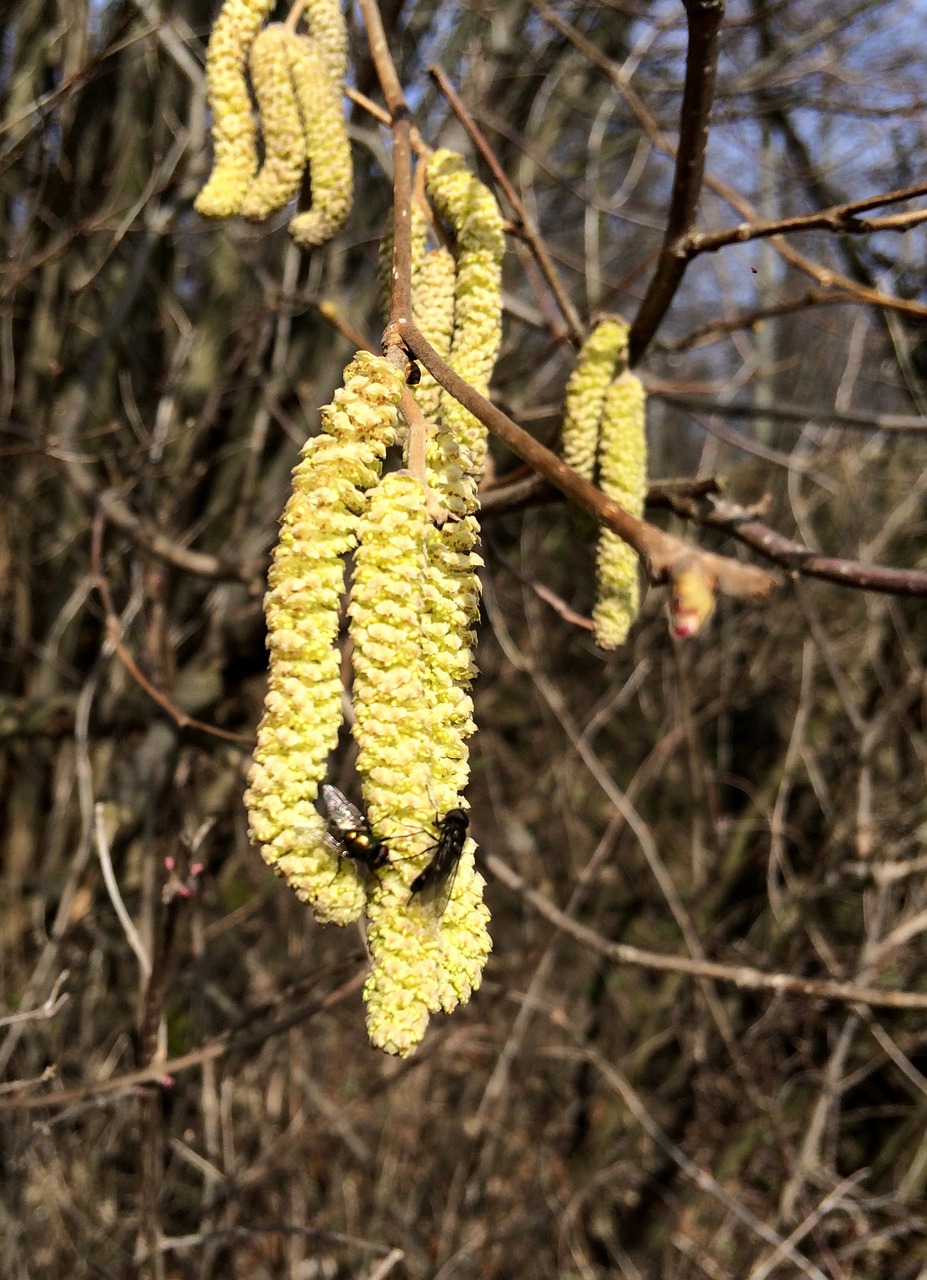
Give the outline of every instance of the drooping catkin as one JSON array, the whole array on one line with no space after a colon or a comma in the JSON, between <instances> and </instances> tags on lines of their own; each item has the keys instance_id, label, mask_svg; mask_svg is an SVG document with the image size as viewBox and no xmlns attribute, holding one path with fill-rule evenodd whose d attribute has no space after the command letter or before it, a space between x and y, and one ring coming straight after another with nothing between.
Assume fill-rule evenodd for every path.
<instances>
[{"instance_id":1,"label":"drooping catkin","mask_svg":"<svg viewBox=\"0 0 927 1280\"><path fill-rule=\"evenodd\" d=\"M442 246L426 252L413 278L413 318L417 328L441 357L448 359L454 327L455 309L456 269L452 254ZM438 416L441 394L440 385L424 367L414 392L415 398L428 422L434 422Z\"/></svg>"},{"instance_id":2,"label":"drooping catkin","mask_svg":"<svg viewBox=\"0 0 927 1280\"><path fill-rule=\"evenodd\" d=\"M470 173L462 156L444 149L434 152L426 166L426 189L440 215L450 224L455 234L456 281L454 333L447 363L480 394L487 395L501 340L502 296L501 266L505 247L502 215L492 192ZM481 475L486 463L487 428L445 391L440 398L442 419L466 453L466 467Z\"/></svg>"},{"instance_id":3,"label":"drooping catkin","mask_svg":"<svg viewBox=\"0 0 927 1280\"><path fill-rule=\"evenodd\" d=\"M348 35L346 23L340 0L308 0L302 16L308 27L309 34L317 47L332 80L340 83L344 80L347 70Z\"/></svg>"},{"instance_id":4,"label":"drooping catkin","mask_svg":"<svg viewBox=\"0 0 927 1280\"><path fill-rule=\"evenodd\" d=\"M578 353L575 367L567 383L565 397L565 409L562 427L562 459L586 479L593 480L602 419L607 390L614 377L618 361L626 349L629 326L618 317L604 317L596 325Z\"/></svg>"},{"instance_id":5,"label":"drooping catkin","mask_svg":"<svg viewBox=\"0 0 927 1280\"><path fill-rule=\"evenodd\" d=\"M358 521L366 503L366 491L376 484L386 448L393 443L403 382L400 372L383 359L361 351L345 370L344 385L322 412L322 434L307 441L293 479L293 493L285 509L269 575L265 607L270 655L268 691L245 799L252 839L261 847L262 856L313 909L318 919L343 924L359 917L364 905L364 891L346 861L342 866L319 838L325 825L313 806L330 751L335 747L342 718L342 688L337 640L344 575L343 556L356 545Z\"/></svg>"},{"instance_id":6,"label":"drooping catkin","mask_svg":"<svg viewBox=\"0 0 927 1280\"><path fill-rule=\"evenodd\" d=\"M410 898L410 885L429 859L434 814L456 807L466 779L466 751L461 740L467 722L460 721L454 738L429 693L434 666L456 669L453 655L461 650L465 618L452 619L439 631L427 625L429 522L423 485L403 471L386 476L374 492L360 526L349 614L353 642L355 737L368 811L377 833L389 843L391 861L370 887L368 940L372 969L365 985L368 1032L375 1046L405 1056L421 1041L431 1012L452 1008L477 986L490 944L480 876L474 869L472 840L464 847L447 910L441 916Z\"/></svg>"},{"instance_id":7,"label":"drooping catkin","mask_svg":"<svg viewBox=\"0 0 927 1280\"><path fill-rule=\"evenodd\" d=\"M343 90L341 79L331 75L330 64L310 36L298 36L293 44L290 67L306 138L306 147L310 166L311 208L294 216L289 224L289 233L297 244L309 248L326 243L340 230L350 213L353 194L353 172L349 139L342 104Z\"/></svg>"},{"instance_id":8,"label":"drooping catkin","mask_svg":"<svg viewBox=\"0 0 927 1280\"><path fill-rule=\"evenodd\" d=\"M238 211L244 216L261 222L292 199L298 194L307 160L305 134L290 71L290 62L297 36L281 23L274 23L264 28L253 42L249 58L249 67L259 115L264 145L264 160L258 173L245 192Z\"/></svg>"},{"instance_id":9,"label":"drooping catkin","mask_svg":"<svg viewBox=\"0 0 927 1280\"><path fill-rule=\"evenodd\" d=\"M642 515L647 481L647 455L645 430L646 394L639 377L626 370L612 382L605 397L599 445L600 486L607 495L636 517ZM625 642L630 627L639 609L638 557L631 547L609 529L600 532L597 559L597 600L592 614L596 644L605 649L616 648Z\"/></svg>"},{"instance_id":10,"label":"drooping catkin","mask_svg":"<svg viewBox=\"0 0 927 1280\"><path fill-rule=\"evenodd\" d=\"M206 59L206 84L208 101L212 115L212 130L214 161L211 175L195 201L195 208L202 216L227 217L238 212L242 199L257 170L256 130L245 74L245 68L249 50L273 5L273 0L225 0L211 32Z\"/></svg>"}]
</instances>

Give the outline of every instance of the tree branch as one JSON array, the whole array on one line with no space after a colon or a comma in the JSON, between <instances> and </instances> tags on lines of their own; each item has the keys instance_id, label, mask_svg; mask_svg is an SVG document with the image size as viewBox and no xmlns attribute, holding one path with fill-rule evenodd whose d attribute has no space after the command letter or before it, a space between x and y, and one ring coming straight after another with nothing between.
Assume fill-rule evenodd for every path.
<instances>
[{"instance_id":1,"label":"tree branch","mask_svg":"<svg viewBox=\"0 0 927 1280\"><path fill-rule=\"evenodd\" d=\"M671 956L608 940L560 911L546 896L533 889L503 858L487 852L483 858L493 876L515 892L538 913L582 945L616 963L658 971L682 974L732 985L742 990L764 991L847 1004L860 1004L872 1008L927 1010L927 993L860 986L853 983L797 977L786 973L768 973L746 965L733 966L685 956Z\"/></svg>"},{"instance_id":2,"label":"tree branch","mask_svg":"<svg viewBox=\"0 0 927 1280\"><path fill-rule=\"evenodd\" d=\"M722 530L790 571L793 576L815 577L841 585L889 594L914 597L927 597L927 571L886 567L820 554L770 528L758 518L758 512L710 495L696 497L666 492L653 502L701 525Z\"/></svg>"},{"instance_id":3,"label":"tree branch","mask_svg":"<svg viewBox=\"0 0 927 1280\"><path fill-rule=\"evenodd\" d=\"M630 330L628 350L629 362L632 367L639 362L669 307L680 284L687 265L686 244L696 217L705 165L710 115L716 78L720 28L724 13L724 0L685 0L688 24L688 42L685 79L673 186L665 233L655 273Z\"/></svg>"},{"instance_id":4,"label":"tree branch","mask_svg":"<svg viewBox=\"0 0 927 1280\"><path fill-rule=\"evenodd\" d=\"M904 232L927 218L927 210L916 210L906 213L869 219L858 216L865 210L889 203L895 203L927 194L927 184L922 183L895 191L853 202L838 204L816 213L800 215L774 220L748 222L712 233L689 233L684 250L688 261L702 253L711 252L728 245L745 243L752 240L795 231L822 229L838 233L862 234L888 230Z\"/></svg>"},{"instance_id":5,"label":"tree branch","mask_svg":"<svg viewBox=\"0 0 927 1280\"><path fill-rule=\"evenodd\" d=\"M448 391L518 456L559 490L628 543L643 562L653 583L668 582L683 562L697 560L706 573L716 580L718 589L726 594L757 600L766 597L780 582L778 576L696 548L631 515L590 482L579 475L460 378L433 349L412 323L397 325L398 331L409 350Z\"/></svg>"},{"instance_id":6,"label":"tree branch","mask_svg":"<svg viewBox=\"0 0 927 1280\"><path fill-rule=\"evenodd\" d=\"M762 416L788 422L806 423L812 421L852 429L860 429L890 433L915 435L927 433L927 420L916 415L869 413L829 409L778 401L772 405L763 407ZM755 417L758 412L755 404L735 403L725 404L699 397L678 394L666 385L648 379L647 394L684 409L727 418Z\"/></svg>"}]
</instances>

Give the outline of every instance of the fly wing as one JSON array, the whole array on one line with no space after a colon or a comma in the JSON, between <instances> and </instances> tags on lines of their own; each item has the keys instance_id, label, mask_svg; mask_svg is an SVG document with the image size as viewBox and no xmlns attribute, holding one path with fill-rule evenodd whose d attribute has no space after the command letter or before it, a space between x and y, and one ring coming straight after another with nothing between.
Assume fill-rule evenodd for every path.
<instances>
[{"instance_id":1,"label":"fly wing","mask_svg":"<svg viewBox=\"0 0 927 1280\"><path fill-rule=\"evenodd\" d=\"M314 832L313 837L316 842L323 846L340 859L346 852L344 844L333 835L328 832Z\"/></svg>"},{"instance_id":2,"label":"fly wing","mask_svg":"<svg viewBox=\"0 0 927 1280\"><path fill-rule=\"evenodd\" d=\"M357 808L336 788L329 784L323 784L321 788L322 799L328 815L329 820L334 827L342 831L367 831L367 824L366 820Z\"/></svg>"},{"instance_id":3,"label":"fly wing","mask_svg":"<svg viewBox=\"0 0 927 1280\"><path fill-rule=\"evenodd\" d=\"M422 904L431 906L439 918L444 912L450 900L456 876L461 850L450 845L445 840L438 844L435 855L422 872L413 881L410 900L415 899Z\"/></svg>"}]
</instances>

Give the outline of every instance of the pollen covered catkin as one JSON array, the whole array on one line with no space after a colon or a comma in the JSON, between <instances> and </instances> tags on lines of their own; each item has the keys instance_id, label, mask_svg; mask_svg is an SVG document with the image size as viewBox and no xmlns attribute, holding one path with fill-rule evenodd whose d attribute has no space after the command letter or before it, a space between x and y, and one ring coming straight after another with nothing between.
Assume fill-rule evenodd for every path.
<instances>
[{"instance_id":1,"label":"pollen covered catkin","mask_svg":"<svg viewBox=\"0 0 927 1280\"><path fill-rule=\"evenodd\" d=\"M455 309L456 269L452 254L446 248L440 247L426 252L413 276L413 318L415 325L439 355L446 360L449 354L454 327ZM438 415L441 396L440 385L426 369L422 369L421 379L413 394L427 421L434 422Z\"/></svg>"},{"instance_id":2,"label":"pollen covered catkin","mask_svg":"<svg viewBox=\"0 0 927 1280\"><path fill-rule=\"evenodd\" d=\"M344 385L322 412L322 433L306 442L293 477L293 491L282 516L279 541L274 549L265 602L270 656L268 689L246 796L251 835L265 859L313 909L317 919L344 924L359 917L366 901L363 889L346 859L343 866L319 838L325 827L313 804L330 754L336 744L342 719L342 688L338 647L339 611L344 582L343 556L356 545L358 520L366 505L366 491L377 483L385 450L394 440L404 379L396 368L383 359L361 351L345 370Z\"/></svg>"},{"instance_id":3,"label":"pollen covered catkin","mask_svg":"<svg viewBox=\"0 0 927 1280\"><path fill-rule=\"evenodd\" d=\"M206 79L207 97L213 120L212 127L214 162L210 177L195 201L195 208L202 216L227 217L238 212L242 199L258 168L255 125L245 72L248 53L264 21L273 7L273 0L225 0L211 33L206 56Z\"/></svg>"},{"instance_id":4,"label":"pollen covered catkin","mask_svg":"<svg viewBox=\"0 0 927 1280\"><path fill-rule=\"evenodd\" d=\"M350 213L353 194L353 173L350 146L342 104L342 80L332 76L329 63L313 39L308 36L297 36L292 44L290 66L306 139L306 147L310 166L311 208L294 216L289 224L289 233L297 244L309 248L324 244L340 230Z\"/></svg>"},{"instance_id":5,"label":"pollen covered catkin","mask_svg":"<svg viewBox=\"0 0 927 1280\"><path fill-rule=\"evenodd\" d=\"M426 168L426 189L440 215L453 228L456 239L456 281L454 331L448 362L454 371L480 393L486 396L501 342L502 304L502 262L505 246L502 214L491 191L470 172L462 156L442 148L431 155ZM467 468L480 476L485 467L488 440L486 428L447 392L441 393L441 418L465 452Z\"/></svg>"},{"instance_id":6,"label":"pollen covered catkin","mask_svg":"<svg viewBox=\"0 0 927 1280\"><path fill-rule=\"evenodd\" d=\"M647 457L645 427L646 395L639 377L626 370L612 382L605 396L599 446L600 485L604 492L635 517L642 515L647 482ZM597 601L592 614L595 640L602 649L613 649L623 644L639 609L638 557L630 546L609 529L602 529L599 538L597 561Z\"/></svg>"},{"instance_id":7,"label":"pollen covered catkin","mask_svg":"<svg viewBox=\"0 0 927 1280\"><path fill-rule=\"evenodd\" d=\"M338 82L344 81L347 70L348 37L347 27L340 0L309 0L302 13L311 37L319 51L331 79Z\"/></svg>"},{"instance_id":8,"label":"pollen covered catkin","mask_svg":"<svg viewBox=\"0 0 927 1280\"><path fill-rule=\"evenodd\" d=\"M264 160L260 170L245 192L239 210L243 216L260 221L282 208L298 194L307 160L305 136L290 71L290 56L297 36L279 22L264 28L258 35L250 51L249 64L264 143Z\"/></svg>"},{"instance_id":9,"label":"pollen covered catkin","mask_svg":"<svg viewBox=\"0 0 927 1280\"><path fill-rule=\"evenodd\" d=\"M578 354L575 367L567 383L562 431L562 459L586 479L593 480L606 393L613 379L618 361L626 349L629 326L618 317L604 317L594 328Z\"/></svg>"},{"instance_id":10,"label":"pollen covered catkin","mask_svg":"<svg viewBox=\"0 0 927 1280\"><path fill-rule=\"evenodd\" d=\"M368 1033L374 1046L405 1057L423 1037L431 1011L449 1010L478 986L489 945L482 879L474 869L472 840L464 847L447 909L442 916L411 896L411 885L433 854L435 809L443 813L459 805L459 793L466 781L466 753L443 733L428 691L436 648L452 651L460 649L459 627L448 626L427 645L423 641L430 522L423 485L406 472L387 475L373 493L360 526L349 615L353 642L355 737L359 750L357 763L372 824L389 846L391 860L370 887L368 940L372 969L365 985Z\"/></svg>"}]
</instances>

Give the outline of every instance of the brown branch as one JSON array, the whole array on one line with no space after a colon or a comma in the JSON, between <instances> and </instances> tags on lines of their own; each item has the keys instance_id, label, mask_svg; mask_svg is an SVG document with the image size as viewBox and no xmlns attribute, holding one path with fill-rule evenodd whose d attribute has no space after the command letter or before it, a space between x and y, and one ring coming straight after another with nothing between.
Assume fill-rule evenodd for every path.
<instances>
[{"instance_id":1,"label":"brown branch","mask_svg":"<svg viewBox=\"0 0 927 1280\"><path fill-rule=\"evenodd\" d=\"M613 942L577 922L560 910L546 897L534 889L500 857L487 853L483 860L493 876L515 892L537 912L582 945L616 963L730 984L742 990L765 991L845 1004L859 1004L873 1008L927 1010L927 993L861 986L848 982L803 978L784 973L770 973L747 966L732 966L700 959L652 952L631 945Z\"/></svg>"},{"instance_id":2,"label":"brown branch","mask_svg":"<svg viewBox=\"0 0 927 1280\"><path fill-rule=\"evenodd\" d=\"M927 218L927 210L916 210L908 213L868 219L859 216L862 210L927 194L927 183L917 185L858 201L835 205L819 212L774 220L756 221L710 233L689 233L684 250L688 261L704 252L712 252L722 247L794 231L823 229L838 233L861 234L887 230L903 232Z\"/></svg>"},{"instance_id":3,"label":"brown branch","mask_svg":"<svg viewBox=\"0 0 927 1280\"><path fill-rule=\"evenodd\" d=\"M116 612L109 586L102 570L102 541L104 514L101 509L95 516L92 534L91 567L104 607L108 641L119 660L138 685L181 729L188 728L198 730L217 738L250 748L254 746L254 736L237 734L199 720L184 713L163 693L153 685L143 673L121 640L121 624Z\"/></svg>"},{"instance_id":4,"label":"brown branch","mask_svg":"<svg viewBox=\"0 0 927 1280\"><path fill-rule=\"evenodd\" d=\"M629 362L632 367L640 361L676 294L687 266L685 246L696 216L702 185L717 67L720 28L724 13L724 0L684 0L688 25L688 41L685 78L674 179L665 233L656 270L630 330L628 347Z\"/></svg>"},{"instance_id":5,"label":"brown branch","mask_svg":"<svg viewBox=\"0 0 927 1280\"><path fill-rule=\"evenodd\" d=\"M810 289L801 296L765 307L755 307L725 319L714 320L677 339L659 341L659 349L666 352L676 352L704 345L729 334L745 329L752 330L760 322L817 306L839 305L847 300L829 292L816 289Z\"/></svg>"},{"instance_id":6,"label":"brown branch","mask_svg":"<svg viewBox=\"0 0 927 1280\"><path fill-rule=\"evenodd\" d=\"M372 58L389 111L393 142L393 239L388 323L383 333L382 348L385 357L408 377L412 363L400 331L403 324L412 320L412 192L411 159L413 123L389 48L376 0L360 0ZM403 406L409 429L407 465L414 476L425 485L425 460L428 426L410 395L405 393Z\"/></svg>"},{"instance_id":7,"label":"brown branch","mask_svg":"<svg viewBox=\"0 0 927 1280\"><path fill-rule=\"evenodd\" d=\"M371 57L393 124L398 115L408 110L396 68L390 52L377 0L360 0L360 6L367 35Z\"/></svg>"},{"instance_id":8,"label":"brown branch","mask_svg":"<svg viewBox=\"0 0 927 1280\"><path fill-rule=\"evenodd\" d=\"M99 490L89 469L69 451L65 451L52 445L46 452L63 463L73 486L81 496L131 539L134 543L153 556L187 572L206 578L221 581L238 581L252 585L265 574L268 562L265 557L241 562L190 550L145 524L114 490Z\"/></svg>"},{"instance_id":9,"label":"brown branch","mask_svg":"<svg viewBox=\"0 0 927 1280\"><path fill-rule=\"evenodd\" d=\"M667 494L656 505L661 505L701 525L721 529L790 571L795 576L815 577L844 586L902 596L927 597L927 571L892 568L824 555L813 551L775 531L757 518L757 512L709 495L699 498Z\"/></svg>"},{"instance_id":10,"label":"brown branch","mask_svg":"<svg viewBox=\"0 0 927 1280\"><path fill-rule=\"evenodd\" d=\"M789 422L803 422L813 421L849 428L900 434L924 434L927 430L927 420L920 416L912 415L869 413L833 410L779 401L761 409L762 416ZM729 418L758 416L760 412L755 404L737 403L724 404L691 396L676 394L668 384L661 384L655 380L647 380L647 394L684 409Z\"/></svg>"},{"instance_id":11,"label":"brown branch","mask_svg":"<svg viewBox=\"0 0 927 1280\"><path fill-rule=\"evenodd\" d=\"M681 563L694 557L707 572L717 580L718 589L727 594L757 600L766 597L779 583L778 576L695 548L632 516L594 485L579 475L460 378L433 349L412 323L397 325L398 331L410 351L449 392L530 467L629 544L646 567L652 583L669 581Z\"/></svg>"},{"instance_id":12,"label":"brown branch","mask_svg":"<svg viewBox=\"0 0 927 1280\"><path fill-rule=\"evenodd\" d=\"M677 149L669 138L664 134L640 97L623 76L619 68L580 32L550 9L543 0L531 0L532 6L539 15L562 34L586 57L603 71L623 96L655 148L676 160ZM828 268L822 267L798 252L778 235L770 238L770 243L784 260L828 290L840 289L859 301L903 314L921 317L927 316L927 306L888 295L857 282ZM704 177L704 184L747 220L754 224L759 220L752 204L730 186L708 172Z\"/></svg>"},{"instance_id":13,"label":"brown branch","mask_svg":"<svg viewBox=\"0 0 927 1280\"><path fill-rule=\"evenodd\" d=\"M326 1010L335 1007L363 985L365 974L362 970L325 995L308 998L290 1013L259 1029L238 1034L231 1030L222 1032L196 1049L177 1057L162 1059L140 1069L51 1093L36 1095L15 1094L10 1097L0 1097L0 1111L26 1111L44 1108L61 1108L90 1099L126 1093L144 1084L159 1083L163 1085L186 1070L194 1069L201 1070L205 1063L257 1048ZM357 960L335 962L314 974L309 985L314 987L352 966Z\"/></svg>"},{"instance_id":14,"label":"brown branch","mask_svg":"<svg viewBox=\"0 0 927 1280\"><path fill-rule=\"evenodd\" d=\"M449 81L442 68L432 65L428 71L489 167L497 184L515 215L514 233L522 238L532 252L567 325L571 338L578 347L585 337L581 321L543 239L530 217L524 204L499 162L495 153L466 106Z\"/></svg>"}]
</instances>

